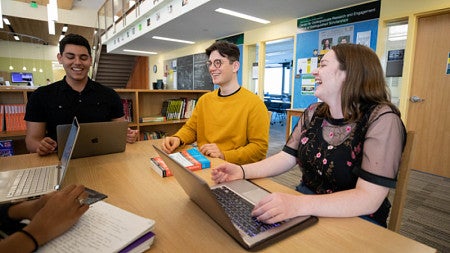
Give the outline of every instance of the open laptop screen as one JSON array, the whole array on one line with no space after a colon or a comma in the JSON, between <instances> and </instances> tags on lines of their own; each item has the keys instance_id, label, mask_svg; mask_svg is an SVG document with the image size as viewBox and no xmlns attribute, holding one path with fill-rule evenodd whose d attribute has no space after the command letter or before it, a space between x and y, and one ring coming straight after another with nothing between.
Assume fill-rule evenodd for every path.
<instances>
[{"instance_id":1,"label":"open laptop screen","mask_svg":"<svg viewBox=\"0 0 450 253\"><path fill-rule=\"evenodd\" d=\"M74 117L74 119L71 125L70 131L66 141L63 153L61 157L60 166L59 184L61 184L67 170L71 157L74 148L73 148L76 143L78 134L79 132L79 124L76 117Z\"/></svg>"}]
</instances>

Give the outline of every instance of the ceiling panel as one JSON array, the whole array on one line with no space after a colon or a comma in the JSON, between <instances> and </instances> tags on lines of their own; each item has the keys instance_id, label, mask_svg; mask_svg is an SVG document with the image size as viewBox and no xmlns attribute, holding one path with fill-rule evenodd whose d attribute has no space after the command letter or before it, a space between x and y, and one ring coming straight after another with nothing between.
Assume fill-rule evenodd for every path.
<instances>
[{"instance_id":1,"label":"ceiling panel","mask_svg":"<svg viewBox=\"0 0 450 253\"><path fill-rule=\"evenodd\" d=\"M48 32L48 23L44 21L29 19L17 17L5 16L4 14L3 18L8 18L11 24L10 26L4 25L3 29L0 29L0 40L14 40L13 33L18 33L20 38L22 42L34 43L38 43L53 45L58 45L62 29L64 24L56 23L55 28L56 34L51 36ZM90 27L85 27L73 25L68 25L68 30L65 34L72 33L76 33L81 35L88 39L88 40L92 45L93 39L94 28ZM25 36L20 36L21 35L27 35Z\"/></svg>"},{"instance_id":2,"label":"ceiling panel","mask_svg":"<svg viewBox=\"0 0 450 253\"><path fill-rule=\"evenodd\" d=\"M186 47L186 44L155 40L152 36L160 36L192 41L199 43L229 36L264 27L265 25L215 12L214 10L221 7L266 19L272 22L268 25L273 25L303 17L348 6L368 2L361 0L337 0L333 1L325 0L285 0L281 1L267 0L211 0L206 3L170 21L132 41L116 49L111 53L131 54L122 51L125 49L131 49L163 53ZM63 24L56 24L57 35L48 35L47 21L41 21L30 19L7 16L10 20L15 32L40 38L51 45L57 45ZM72 10L98 8L103 4L105 0L75 0ZM89 42L93 43L93 28L77 26L75 21L75 25L69 24L68 33L78 33L87 38ZM283 61L288 56L293 54L293 47L291 43L283 50L287 52L273 61ZM276 45L267 46L267 52L281 50L273 49ZM0 39L7 39L5 33L0 33ZM172 1L166 0L159 0L163 5ZM8 25L1 30L10 32ZM273 31L275 34L284 32ZM58 4L63 1L58 0ZM19 0L25 2L26 0Z\"/></svg>"},{"instance_id":3,"label":"ceiling panel","mask_svg":"<svg viewBox=\"0 0 450 253\"><path fill-rule=\"evenodd\" d=\"M155 36L167 37L197 42L197 43L226 37L268 26L278 24L314 14L365 2L360 0L341 0L337 1L321 0L309 1L311 0L285 0L281 1L265 0L212 0L180 16L175 18L137 38L113 50L114 53L130 54L123 51L123 49L130 49L162 53L181 48L186 46L186 44L156 40L151 38ZM225 8L272 21L270 24L266 25L219 13L215 11L218 8Z\"/></svg>"}]
</instances>

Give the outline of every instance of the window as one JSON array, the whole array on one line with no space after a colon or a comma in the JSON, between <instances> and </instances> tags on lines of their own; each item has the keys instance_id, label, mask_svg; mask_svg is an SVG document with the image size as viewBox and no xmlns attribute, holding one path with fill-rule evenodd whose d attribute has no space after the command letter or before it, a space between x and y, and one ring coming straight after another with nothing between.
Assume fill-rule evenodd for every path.
<instances>
[{"instance_id":1,"label":"window","mask_svg":"<svg viewBox=\"0 0 450 253\"><path fill-rule=\"evenodd\" d=\"M399 22L394 22L387 25L388 33L387 31L386 46L386 50L384 55L381 60L386 76L386 81L391 93L391 100L395 105L399 106L401 90L402 79L403 61L406 45L408 26L407 21L401 21Z\"/></svg>"},{"instance_id":2,"label":"window","mask_svg":"<svg viewBox=\"0 0 450 253\"><path fill-rule=\"evenodd\" d=\"M281 67L266 68L265 70L264 81L265 82L264 87L264 93L267 94L267 93L277 95L281 95L282 90L283 74L283 67L279 66Z\"/></svg>"}]
</instances>

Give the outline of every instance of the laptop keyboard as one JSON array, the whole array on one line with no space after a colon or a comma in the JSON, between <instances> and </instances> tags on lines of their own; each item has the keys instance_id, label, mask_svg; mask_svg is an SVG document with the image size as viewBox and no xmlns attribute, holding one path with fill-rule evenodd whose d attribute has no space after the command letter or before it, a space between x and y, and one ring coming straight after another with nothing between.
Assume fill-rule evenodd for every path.
<instances>
[{"instance_id":1,"label":"laptop keyboard","mask_svg":"<svg viewBox=\"0 0 450 253\"><path fill-rule=\"evenodd\" d=\"M46 167L41 167L33 169L27 170L22 170L19 172L14 180L13 184L8 193L6 197L13 197L30 194L38 193L46 191L49 179L49 175L55 167L53 166Z\"/></svg>"},{"instance_id":2,"label":"laptop keyboard","mask_svg":"<svg viewBox=\"0 0 450 253\"><path fill-rule=\"evenodd\" d=\"M259 221L255 218L251 216L251 212L255 206L253 204L238 195L223 185L222 187L212 189L212 191L215 195L219 202L233 222L236 225L241 229L248 235L252 237L260 233L268 230L272 228L280 226L281 223L267 224Z\"/></svg>"}]
</instances>

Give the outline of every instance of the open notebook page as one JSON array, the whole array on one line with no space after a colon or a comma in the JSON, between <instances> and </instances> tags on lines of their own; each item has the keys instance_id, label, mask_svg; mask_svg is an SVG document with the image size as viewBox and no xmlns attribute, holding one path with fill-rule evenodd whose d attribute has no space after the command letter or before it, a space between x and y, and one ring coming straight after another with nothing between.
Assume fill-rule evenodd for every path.
<instances>
[{"instance_id":1,"label":"open notebook page","mask_svg":"<svg viewBox=\"0 0 450 253\"><path fill-rule=\"evenodd\" d=\"M85 253L92 252L117 252L131 243L147 232L152 230L156 221L139 216L107 203L102 200L91 205L89 209L72 228L62 235L39 248L38 252L81 252Z\"/></svg>"}]
</instances>

